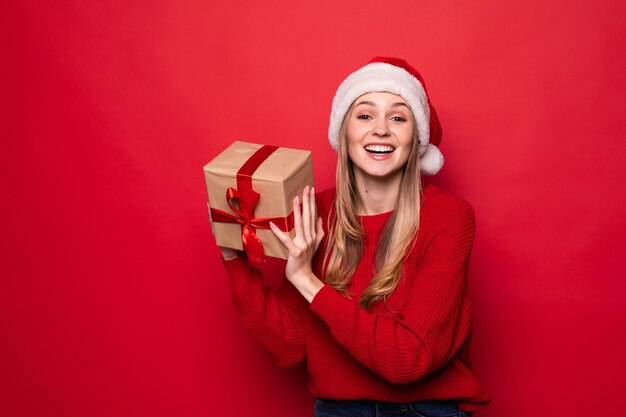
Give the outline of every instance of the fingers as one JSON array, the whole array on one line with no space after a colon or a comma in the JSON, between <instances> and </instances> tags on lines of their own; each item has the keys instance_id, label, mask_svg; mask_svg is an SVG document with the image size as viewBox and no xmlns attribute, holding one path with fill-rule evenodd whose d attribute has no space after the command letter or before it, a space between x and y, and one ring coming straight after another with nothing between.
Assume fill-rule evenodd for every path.
<instances>
[{"instance_id":1,"label":"fingers","mask_svg":"<svg viewBox=\"0 0 626 417\"><path fill-rule=\"evenodd\" d=\"M310 218L311 220L310 225L311 223L312 233L313 238L315 241L315 235L316 230L315 230L317 219L317 215L316 200L315 191L314 187L311 187L310 193L311 207L311 211L310 209L311 214Z\"/></svg>"},{"instance_id":2,"label":"fingers","mask_svg":"<svg viewBox=\"0 0 626 417\"><path fill-rule=\"evenodd\" d=\"M281 231L274 223L270 222L270 227L272 231L279 240L283 243L290 253L295 255L297 252L298 254L301 252L296 246L293 241L289 236L289 235Z\"/></svg>"},{"instance_id":3,"label":"fingers","mask_svg":"<svg viewBox=\"0 0 626 417\"><path fill-rule=\"evenodd\" d=\"M237 258L239 252L236 250L230 248L222 247L220 247L223 259L229 261L227 260L232 260Z\"/></svg>"},{"instance_id":4,"label":"fingers","mask_svg":"<svg viewBox=\"0 0 626 417\"><path fill-rule=\"evenodd\" d=\"M213 236L215 236L215 232L213 223L212 219L211 208L209 203L207 201L207 205L209 217L209 221L211 229Z\"/></svg>"},{"instance_id":5,"label":"fingers","mask_svg":"<svg viewBox=\"0 0 626 417\"><path fill-rule=\"evenodd\" d=\"M323 222L322 218L320 216L317 220L317 229L316 238L315 242L316 248L320 246L319 245L324 237Z\"/></svg>"},{"instance_id":6,"label":"fingers","mask_svg":"<svg viewBox=\"0 0 626 417\"><path fill-rule=\"evenodd\" d=\"M300 199L297 195L293 201L294 224L294 229L296 234L296 238L304 236L303 235L302 216L300 206Z\"/></svg>"},{"instance_id":7,"label":"fingers","mask_svg":"<svg viewBox=\"0 0 626 417\"><path fill-rule=\"evenodd\" d=\"M311 221L310 193L311 189L307 184L303 191L303 203L302 214L304 238L307 243L313 242L311 230L313 227L313 223Z\"/></svg>"},{"instance_id":8,"label":"fingers","mask_svg":"<svg viewBox=\"0 0 626 417\"><path fill-rule=\"evenodd\" d=\"M310 248L317 249L324 235L322 224L322 219L317 216L315 193L314 187L306 186L303 191L302 200L302 209L300 206L300 199L297 195L293 200L293 208L295 237L291 239L288 233L283 232L271 222L270 224L271 229L276 236L285 246L293 256L299 256L304 252L308 252Z\"/></svg>"}]
</instances>

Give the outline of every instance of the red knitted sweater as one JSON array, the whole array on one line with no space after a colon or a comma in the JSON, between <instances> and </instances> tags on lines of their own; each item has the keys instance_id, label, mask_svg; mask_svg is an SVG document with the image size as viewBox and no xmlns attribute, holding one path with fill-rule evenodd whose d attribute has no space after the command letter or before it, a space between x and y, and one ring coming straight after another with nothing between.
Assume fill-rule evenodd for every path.
<instances>
[{"instance_id":1,"label":"red knitted sweater","mask_svg":"<svg viewBox=\"0 0 626 417\"><path fill-rule=\"evenodd\" d=\"M405 263L401 282L385 304L379 301L370 312L358 306L359 296L372 278L376 245L385 223L393 212L360 217L365 233L363 256L349 287L353 299L348 299L326 284L309 303L288 281L276 292L264 285L262 272L247 265L245 257L223 262L230 276L234 309L240 322L282 366L294 365L306 359L310 377L309 390L316 397L346 399L366 399L394 402L408 402L433 399L457 399L462 410L473 411L489 403L490 397L471 374L470 347L472 331L470 301L467 276L468 264L475 232L474 209L464 200L428 184L424 189L419 230L415 248ZM326 219L335 196L334 189L317 194L318 214ZM324 282L322 271L325 240L313 260L314 272Z\"/></svg>"}]
</instances>

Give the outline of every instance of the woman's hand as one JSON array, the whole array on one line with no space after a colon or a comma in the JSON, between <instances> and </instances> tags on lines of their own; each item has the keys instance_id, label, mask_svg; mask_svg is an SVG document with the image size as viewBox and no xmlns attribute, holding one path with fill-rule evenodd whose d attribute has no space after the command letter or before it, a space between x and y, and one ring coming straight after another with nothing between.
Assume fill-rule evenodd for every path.
<instances>
[{"instance_id":1,"label":"woman's hand","mask_svg":"<svg viewBox=\"0 0 626 417\"><path fill-rule=\"evenodd\" d=\"M233 249L224 247L220 247L223 259L227 261L230 260L237 258L240 251Z\"/></svg>"},{"instance_id":2,"label":"woman's hand","mask_svg":"<svg viewBox=\"0 0 626 417\"><path fill-rule=\"evenodd\" d=\"M302 212L300 209L299 198L295 197L293 203L295 237L293 240L276 226L270 223L271 230L289 251L285 273L288 280L310 301L323 284L312 272L312 260L324 236L322 225L322 219L317 216L314 188L306 186L303 192L302 201Z\"/></svg>"}]
</instances>

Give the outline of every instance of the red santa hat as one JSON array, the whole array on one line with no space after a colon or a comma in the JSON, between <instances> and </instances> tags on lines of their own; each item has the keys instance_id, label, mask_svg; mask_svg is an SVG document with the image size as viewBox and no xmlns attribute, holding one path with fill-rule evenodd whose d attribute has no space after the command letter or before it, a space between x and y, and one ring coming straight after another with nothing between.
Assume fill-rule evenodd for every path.
<instances>
[{"instance_id":1,"label":"red santa hat","mask_svg":"<svg viewBox=\"0 0 626 417\"><path fill-rule=\"evenodd\" d=\"M420 74L403 59L388 57L375 57L366 65L349 75L340 85L333 100L329 128L329 139L332 147L337 151L339 143L339 131L345 115L352 104L359 96L371 92L387 92L399 95L407 102L413 114L417 128L419 140L420 168L423 174L434 175L443 167L444 159L438 148L442 135L442 130L436 112L427 95L426 86Z\"/></svg>"}]
</instances>

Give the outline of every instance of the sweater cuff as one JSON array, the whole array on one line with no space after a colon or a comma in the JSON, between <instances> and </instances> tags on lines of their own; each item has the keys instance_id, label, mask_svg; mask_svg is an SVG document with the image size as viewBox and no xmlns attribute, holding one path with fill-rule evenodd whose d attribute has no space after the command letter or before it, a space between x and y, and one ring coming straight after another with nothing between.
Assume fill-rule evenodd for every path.
<instances>
[{"instance_id":1,"label":"sweater cuff","mask_svg":"<svg viewBox=\"0 0 626 417\"><path fill-rule=\"evenodd\" d=\"M237 271L237 270L241 271L241 268L245 268L246 267L245 263L246 261L243 257L239 256L238 257L233 259L227 260L222 257L220 257L221 260L226 269L229 273L232 271Z\"/></svg>"},{"instance_id":2,"label":"sweater cuff","mask_svg":"<svg viewBox=\"0 0 626 417\"><path fill-rule=\"evenodd\" d=\"M250 266L245 256L237 256L239 257L230 260L226 260L222 257L221 260L231 280L238 278L248 277L253 276L260 274L260 271L255 268Z\"/></svg>"},{"instance_id":3,"label":"sweater cuff","mask_svg":"<svg viewBox=\"0 0 626 417\"><path fill-rule=\"evenodd\" d=\"M329 285L325 284L318 292L312 300L309 306L310 310L321 318L330 326L342 315L337 312L346 307L345 304L351 302L341 295Z\"/></svg>"}]
</instances>

